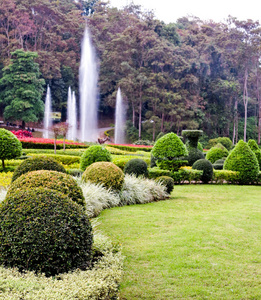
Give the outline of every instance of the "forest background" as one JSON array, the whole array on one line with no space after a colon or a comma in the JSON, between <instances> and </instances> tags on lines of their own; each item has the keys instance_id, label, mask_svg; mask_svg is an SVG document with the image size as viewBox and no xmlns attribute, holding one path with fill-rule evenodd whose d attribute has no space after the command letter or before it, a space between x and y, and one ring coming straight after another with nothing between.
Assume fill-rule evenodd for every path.
<instances>
[{"instance_id":1,"label":"forest background","mask_svg":"<svg viewBox=\"0 0 261 300\"><path fill-rule=\"evenodd\" d=\"M219 136L229 136L235 144L239 139L255 139L260 145L261 131L261 70L260 66L261 46L261 28L258 21L248 20L239 20L235 17L230 16L225 23L201 20L195 17L185 17L178 19L176 23L166 24L162 21L156 19L152 12L143 10L138 6L132 4L122 9L113 8L106 2L95 0L80 1L66 0L0 0L0 81L4 73L3 68L9 65L12 58L12 52L18 49L37 52L38 56L36 60L39 65L41 77L45 81L44 91L48 83L51 89L53 110L62 112L62 121L66 120L68 86L75 90L78 100L78 78L81 50L81 42L86 23L90 30L96 51L99 70L99 83L100 98L99 112L100 118L113 120L117 90L120 86L127 108L127 132L129 140L145 139L154 140L158 133L172 131L180 135L183 129L203 129L205 140ZM0 108L3 116L7 104L1 96L0 88ZM42 100L44 103L46 93L42 93ZM44 117L39 113L39 119Z\"/></svg>"}]
</instances>

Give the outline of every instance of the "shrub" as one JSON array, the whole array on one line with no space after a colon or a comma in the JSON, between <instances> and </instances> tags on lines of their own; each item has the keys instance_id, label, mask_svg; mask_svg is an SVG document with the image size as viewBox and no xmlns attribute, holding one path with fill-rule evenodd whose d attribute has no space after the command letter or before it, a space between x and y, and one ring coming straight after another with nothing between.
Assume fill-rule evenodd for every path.
<instances>
[{"instance_id":1,"label":"shrub","mask_svg":"<svg viewBox=\"0 0 261 300\"><path fill-rule=\"evenodd\" d=\"M206 155L206 159L210 161L212 164L216 161L223 158L228 156L228 151L224 146L223 149L219 146L214 146L216 147L213 147L208 151ZM222 146L221 143L220 145Z\"/></svg>"},{"instance_id":2,"label":"shrub","mask_svg":"<svg viewBox=\"0 0 261 300\"><path fill-rule=\"evenodd\" d=\"M90 165L95 162L102 162L100 161L111 162L112 160L111 154L104 146L98 145L92 145L94 146L90 146L82 155L80 161L80 169L84 171Z\"/></svg>"},{"instance_id":3,"label":"shrub","mask_svg":"<svg viewBox=\"0 0 261 300\"><path fill-rule=\"evenodd\" d=\"M195 182L199 182L201 179L203 172L202 170L187 169L186 168L178 170L178 172L171 172L171 176L173 179L175 184L180 184L188 182L188 183Z\"/></svg>"},{"instance_id":4,"label":"shrub","mask_svg":"<svg viewBox=\"0 0 261 300\"><path fill-rule=\"evenodd\" d=\"M151 157L150 166L152 168L157 166L155 157L154 157L152 153L150 153Z\"/></svg>"},{"instance_id":5,"label":"shrub","mask_svg":"<svg viewBox=\"0 0 261 300\"><path fill-rule=\"evenodd\" d=\"M28 172L39 170L52 170L64 173L66 173L66 171L64 167L55 160L49 157L43 156L39 157L35 157L29 158L23 161L17 168L14 173L12 178L12 182L14 181L23 174L27 173Z\"/></svg>"},{"instance_id":6,"label":"shrub","mask_svg":"<svg viewBox=\"0 0 261 300\"><path fill-rule=\"evenodd\" d=\"M187 157L188 165L191 166L192 166L194 162L200 159L203 159L204 157L204 155L199 149L195 148L190 148L189 153L189 155Z\"/></svg>"},{"instance_id":7,"label":"shrub","mask_svg":"<svg viewBox=\"0 0 261 300\"><path fill-rule=\"evenodd\" d=\"M161 160L157 160L157 166L161 168L162 169L167 170L176 171L181 167L187 165L188 161L186 160L177 159L167 160L163 159Z\"/></svg>"},{"instance_id":8,"label":"shrub","mask_svg":"<svg viewBox=\"0 0 261 300\"><path fill-rule=\"evenodd\" d=\"M172 190L173 192L174 186L174 181L171 177L167 176L161 176L156 179L156 182L161 182L165 187L166 185L166 190L168 194L171 194Z\"/></svg>"},{"instance_id":9,"label":"shrub","mask_svg":"<svg viewBox=\"0 0 261 300\"><path fill-rule=\"evenodd\" d=\"M125 164L124 171L125 174L132 174L138 177L138 176L142 175L146 177L148 176L148 170L146 162L144 160L137 158L136 159L132 159L130 160Z\"/></svg>"},{"instance_id":10,"label":"shrub","mask_svg":"<svg viewBox=\"0 0 261 300\"><path fill-rule=\"evenodd\" d=\"M85 182L89 181L93 183L100 183L104 184L105 187L114 189L115 190L121 190L124 180L124 174L122 170L114 164L110 162L96 162L86 168L85 172L83 173L82 178Z\"/></svg>"},{"instance_id":11,"label":"shrub","mask_svg":"<svg viewBox=\"0 0 261 300\"><path fill-rule=\"evenodd\" d=\"M242 184L247 184L255 182L257 178L259 171L259 165L256 156L246 143L241 140L240 140L235 147L231 152L225 161L224 166L224 170L238 171L240 173L239 176L239 183Z\"/></svg>"},{"instance_id":12,"label":"shrub","mask_svg":"<svg viewBox=\"0 0 261 300\"><path fill-rule=\"evenodd\" d=\"M136 158L140 158L140 159L144 160L147 165L150 164L150 158L148 157L144 157L136 155L126 155L122 156L118 155L115 158L114 156L112 162L116 165L121 169L124 170L126 163L132 159Z\"/></svg>"},{"instance_id":13,"label":"shrub","mask_svg":"<svg viewBox=\"0 0 261 300\"><path fill-rule=\"evenodd\" d=\"M165 133L161 132L157 135L155 142L156 141L165 135Z\"/></svg>"},{"instance_id":14,"label":"shrub","mask_svg":"<svg viewBox=\"0 0 261 300\"><path fill-rule=\"evenodd\" d=\"M261 169L261 151L259 147L258 146L258 145L255 140L250 139L248 142L248 145L252 151L253 151L257 158L259 165L259 169Z\"/></svg>"},{"instance_id":15,"label":"shrub","mask_svg":"<svg viewBox=\"0 0 261 300\"><path fill-rule=\"evenodd\" d=\"M168 170L161 169L158 167L154 167L152 168L148 168L148 175L149 179L156 179L157 177L164 176L170 176L171 172L172 171Z\"/></svg>"},{"instance_id":16,"label":"shrub","mask_svg":"<svg viewBox=\"0 0 261 300\"><path fill-rule=\"evenodd\" d=\"M29 270L39 272L44 272L47 276L51 276L60 273L68 272L77 268L84 269L89 266L91 261L92 233L92 229L87 216L84 212L83 208L75 203L66 196L56 191L42 188L33 188L26 190L18 190L16 194L8 196L0 206L0 263L7 267L16 267L20 271Z\"/></svg>"},{"instance_id":17,"label":"shrub","mask_svg":"<svg viewBox=\"0 0 261 300\"><path fill-rule=\"evenodd\" d=\"M75 177L79 177L82 176L83 172L81 169L73 168L75 169L68 169L67 172L68 174Z\"/></svg>"},{"instance_id":18,"label":"shrub","mask_svg":"<svg viewBox=\"0 0 261 300\"><path fill-rule=\"evenodd\" d=\"M209 161L205 159L200 159L193 164L192 169L201 170L203 171L203 175L202 173L201 179L203 183L207 183L212 179L213 175L213 167L210 161Z\"/></svg>"},{"instance_id":19,"label":"shrub","mask_svg":"<svg viewBox=\"0 0 261 300\"><path fill-rule=\"evenodd\" d=\"M197 148L198 144L198 139L203 135L203 131L201 130L183 130L182 132L182 136L188 139L189 148Z\"/></svg>"},{"instance_id":20,"label":"shrub","mask_svg":"<svg viewBox=\"0 0 261 300\"><path fill-rule=\"evenodd\" d=\"M43 170L28 172L22 175L13 182L10 187L8 191L7 195L12 195L16 193L17 189L27 189L39 187L42 187L58 191L69 197L73 201L83 206L85 205L84 197L81 188L77 184L77 183L70 175L63 173L55 171Z\"/></svg>"},{"instance_id":21,"label":"shrub","mask_svg":"<svg viewBox=\"0 0 261 300\"><path fill-rule=\"evenodd\" d=\"M220 138L211 139L209 140L207 145L206 148L209 149L213 147L218 143L221 143L229 152L232 149L233 145L232 140L231 142L230 138L226 137L218 137Z\"/></svg>"},{"instance_id":22,"label":"shrub","mask_svg":"<svg viewBox=\"0 0 261 300\"><path fill-rule=\"evenodd\" d=\"M21 143L14 134L9 131L5 129L0 129L0 158L2 161L2 168L5 168L4 160L8 159L12 159L20 156L22 152L22 145Z\"/></svg>"},{"instance_id":23,"label":"shrub","mask_svg":"<svg viewBox=\"0 0 261 300\"><path fill-rule=\"evenodd\" d=\"M30 154L31 157L39 157L46 156L44 157L52 158L59 163L66 165L70 165L81 162L80 161L80 157L78 156L65 155L55 154L50 154L46 153L48 154Z\"/></svg>"},{"instance_id":24,"label":"shrub","mask_svg":"<svg viewBox=\"0 0 261 300\"><path fill-rule=\"evenodd\" d=\"M214 170L213 178L213 182L214 181L219 184L227 183L236 184L239 182L239 172L226 170Z\"/></svg>"},{"instance_id":25,"label":"shrub","mask_svg":"<svg viewBox=\"0 0 261 300\"><path fill-rule=\"evenodd\" d=\"M213 168L216 170L223 170L223 166L224 166L225 159L220 159L216 161L215 161L213 165Z\"/></svg>"}]
</instances>

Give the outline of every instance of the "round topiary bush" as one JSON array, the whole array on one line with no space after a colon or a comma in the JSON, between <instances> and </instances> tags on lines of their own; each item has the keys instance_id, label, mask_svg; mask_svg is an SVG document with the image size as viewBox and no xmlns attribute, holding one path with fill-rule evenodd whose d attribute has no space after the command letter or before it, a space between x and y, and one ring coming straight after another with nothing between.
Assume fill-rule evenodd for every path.
<instances>
[{"instance_id":1,"label":"round topiary bush","mask_svg":"<svg viewBox=\"0 0 261 300\"><path fill-rule=\"evenodd\" d=\"M166 134L157 140L151 152L155 159L157 164L160 168L167 169L171 169L174 171L178 169L178 168L186 163L185 156L187 156L187 151L186 147L181 140L176 134L172 133L170 133Z\"/></svg>"},{"instance_id":2,"label":"round topiary bush","mask_svg":"<svg viewBox=\"0 0 261 300\"><path fill-rule=\"evenodd\" d=\"M203 173L201 177L201 181L204 183L207 183L212 179L213 175L213 167L210 161L209 161L205 159L200 159L194 163L192 167L192 169L199 170L203 170Z\"/></svg>"},{"instance_id":3,"label":"round topiary bush","mask_svg":"<svg viewBox=\"0 0 261 300\"><path fill-rule=\"evenodd\" d=\"M55 171L43 170L37 170L39 171L34 171L26 173L22 175L13 182L10 186L8 190L7 196L12 195L16 193L17 189L28 189L38 187L42 187L58 191L69 197L73 201L85 207L85 202L82 190L77 184L77 182L68 174L63 173Z\"/></svg>"},{"instance_id":4,"label":"round topiary bush","mask_svg":"<svg viewBox=\"0 0 261 300\"><path fill-rule=\"evenodd\" d=\"M102 162L100 161L110 162L112 161L112 157L110 152L103 146L99 145L95 145L91 146L87 149L85 151L82 155L80 159L80 169L84 171L90 165L95 162Z\"/></svg>"},{"instance_id":5,"label":"round topiary bush","mask_svg":"<svg viewBox=\"0 0 261 300\"><path fill-rule=\"evenodd\" d=\"M90 266L92 246L93 241L92 230L89 220L82 207L78 205L66 196L59 192L42 188L34 188L30 189L17 190L17 193L8 196L0 205L0 263L7 267L15 267L22 271L27 270L45 273L49 277L57 274L71 271L77 268L84 269Z\"/></svg>"},{"instance_id":6,"label":"round topiary bush","mask_svg":"<svg viewBox=\"0 0 261 300\"><path fill-rule=\"evenodd\" d=\"M211 139L209 140L206 147L207 149L211 149L213 147L217 145L215 144L221 143L229 152L232 149L233 145L233 144L230 138L226 137L217 137L219 138Z\"/></svg>"},{"instance_id":7,"label":"round topiary bush","mask_svg":"<svg viewBox=\"0 0 261 300\"><path fill-rule=\"evenodd\" d=\"M0 128L0 158L2 161L2 168L5 168L4 160L8 159L12 159L20 156L22 152L22 145L21 143L14 134L7 130L2 128L1 130Z\"/></svg>"},{"instance_id":8,"label":"round topiary bush","mask_svg":"<svg viewBox=\"0 0 261 300\"><path fill-rule=\"evenodd\" d=\"M155 179L156 182L161 182L165 187L166 185L166 190L168 194L171 194L172 190L173 192L174 186L174 182L173 178L172 178L168 176L161 176Z\"/></svg>"},{"instance_id":9,"label":"round topiary bush","mask_svg":"<svg viewBox=\"0 0 261 300\"><path fill-rule=\"evenodd\" d=\"M44 156L40 156L42 157L32 157L27 159L20 164L15 171L12 178L12 182L14 181L23 174L27 173L28 172L39 170L52 170L64 173L66 173L65 169L62 165L52 158Z\"/></svg>"},{"instance_id":10,"label":"round topiary bush","mask_svg":"<svg viewBox=\"0 0 261 300\"><path fill-rule=\"evenodd\" d=\"M121 190L124 182L124 174L122 170L114 164L110 162L98 162L94 163L88 167L86 169L82 176L82 180L86 182L89 181L93 183L100 183L104 184L105 187L114 189L115 190Z\"/></svg>"},{"instance_id":11,"label":"round topiary bush","mask_svg":"<svg viewBox=\"0 0 261 300\"><path fill-rule=\"evenodd\" d=\"M224 170L238 171L239 173L239 183L241 184L245 184L254 183L257 179L257 177L259 173L259 165L256 156L246 143L244 141L240 140L235 147L231 152L225 161L224 166Z\"/></svg>"},{"instance_id":12,"label":"round topiary bush","mask_svg":"<svg viewBox=\"0 0 261 300\"><path fill-rule=\"evenodd\" d=\"M125 164L124 169L124 173L127 174L133 174L137 177L141 175L145 176L145 178L148 174L148 170L147 165L145 161L141 159L131 159Z\"/></svg>"},{"instance_id":13,"label":"round topiary bush","mask_svg":"<svg viewBox=\"0 0 261 300\"><path fill-rule=\"evenodd\" d=\"M199 149L195 148L190 148L189 153L188 157L187 155L188 165L191 166L192 166L194 162L200 159L203 159L204 158L204 154Z\"/></svg>"},{"instance_id":14,"label":"round topiary bush","mask_svg":"<svg viewBox=\"0 0 261 300\"><path fill-rule=\"evenodd\" d=\"M215 161L213 165L213 168L216 170L223 170L223 166L224 166L225 159L220 159L216 161Z\"/></svg>"},{"instance_id":15,"label":"round topiary bush","mask_svg":"<svg viewBox=\"0 0 261 300\"><path fill-rule=\"evenodd\" d=\"M220 144L220 146L216 146L211 148L207 153L206 155L206 159L210 161L212 164L219 159L221 159L228 156L228 151L225 147Z\"/></svg>"},{"instance_id":16,"label":"round topiary bush","mask_svg":"<svg viewBox=\"0 0 261 300\"><path fill-rule=\"evenodd\" d=\"M252 151L253 151L257 158L259 165L260 170L261 168L261 150L255 140L251 139L248 141L248 145Z\"/></svg>"}]
</instances>

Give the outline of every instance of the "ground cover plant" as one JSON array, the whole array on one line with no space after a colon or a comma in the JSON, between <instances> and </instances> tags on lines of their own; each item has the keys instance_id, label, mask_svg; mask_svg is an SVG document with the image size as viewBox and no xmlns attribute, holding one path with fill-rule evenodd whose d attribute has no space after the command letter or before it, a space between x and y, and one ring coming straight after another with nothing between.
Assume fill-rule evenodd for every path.
<instances>
[{"instance_id":1,"label":"ground cover plant","mask_svg":"<svg viewBox=\"0 0 261 300\"><path fill-rule=\"evenodd\" d=\"M120 297L127 300L140 299L153 299L157 300L174 299L260 299L261 295L260 288L261 281L260 262L260 250L261 226L260 213L261 209L260 194L260 186L243 186L219 185L187 185L185 186L175 186L171 199L144 205L127 206L103 211L99 218L100 225L99 229L113 240L122 244L125 258L124 274L120 289Z\"/></svg>"}]
</instances>

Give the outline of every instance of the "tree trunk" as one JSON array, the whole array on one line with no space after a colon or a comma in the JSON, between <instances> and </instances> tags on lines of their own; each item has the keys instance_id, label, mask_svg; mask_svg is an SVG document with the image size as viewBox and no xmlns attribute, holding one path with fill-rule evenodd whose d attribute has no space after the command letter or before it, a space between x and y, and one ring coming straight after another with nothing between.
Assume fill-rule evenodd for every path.
<instances>
[{"instance_id":1,"label":"tree trunk","mask_svg":"<svg viewBox=\"0 0 261 300\"><path fill-rule=\"evenodd\" d=\"M257 86L257 96L258 110L257 114L258 118L258 144L260 144L261 136L261 101L259 85L258 68L256 72L257 84L256 82Z\"/></svg>"},{"instance_id":2,"label":"tree trunk","mask_svg":"<svg viewBox=\"0 0 261 300\"><path fill-rule=\"evenodd\" d=\"M140 99L139 108L139 141L141 138L141 121L142 107L142 103Z\"/></svg>"},{"instance_id":3,"label":"tree trunk","mask_svg":"<svg viewBox=\"0 0 261 300\"><path fill-rule=\"evenodd\" d=\"M164 132L164 113L162 113L161 127L161 132Z\"/></svg>"},{"instance_id":4,"label":"tree trunk","mask_svg":"<svg viewBox=\"0 0 261 300\"><path fill-rule=\"evenodd\" d=\"M55 136L54 143L54 154L56 154L56 138Z\"/></svg>"},{"instance_id":5,"label":"tree trunk","mask_svg":"<svg viewBox=\"0 0 261 300\"><path fill-rule=\"evenodd\" d=\"M245 114L244 119L245 117L244 122L244 142L246 142L246 138L247 122L247 114L248 98L248 93L247 84L248 76L248 72L247 67L245 70L244 83L243 98Z\"/></svg>"},{"instance_id":6,"label":"tree trunk","mask_svg":"<svg viewBox=\"0 0 261 300\"><path fill-rule=\"evenodd\" d=\"M135 127L135 107L133 102L132 104L132 119L133 127Z\"/></svg>"},{"instance_id":7,"label":"tree trunk","mask_svg":"<svg viewBox=\"0 0 261 300\"><path fill-rule=\"evenodd\" d=\"M2 157L2 167L4 170L5 166L4 159Z\"/></svg>"},{"instance_id":8,"label":"tree trunk","mask_svg":"<svg viewBox=\"0 0 261 300\"><path fill-rule=\"evenodd\" d=\"M233 137L232 141L234 146L237 142L237 134L238 130L237 132L238 116L238 111L237 113L238 107L238 101L237 98L235 102L234 115L233 133Z\"/></svg>"},{"instance_id":9,"label":"tree trunk","mask_svg":"<svg viewBox=\"0 0 261 300\"><path fill-rule=\"evenodd\" d=\"M65 153L65 140L66 136L64 136L63 143L63 150Z\"/></svg>"},{"instance_id":10,"label":"tree trunk","mask_svg":"<svg viewBox=\"0 0 261 300\"><path fill-rule=\"evenodd\" d=\"M155 141L155 120L153 123L153 139L151 140Z\"/></svg>"}]
</instances>

